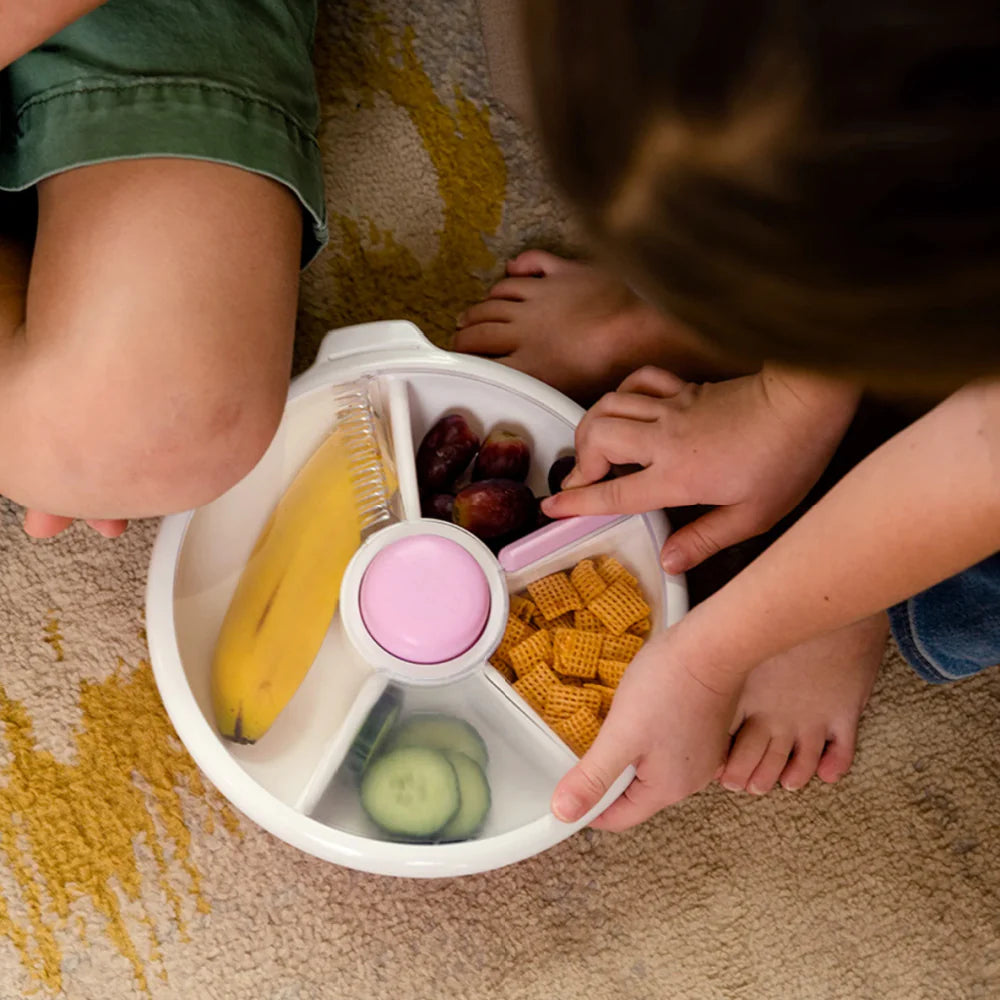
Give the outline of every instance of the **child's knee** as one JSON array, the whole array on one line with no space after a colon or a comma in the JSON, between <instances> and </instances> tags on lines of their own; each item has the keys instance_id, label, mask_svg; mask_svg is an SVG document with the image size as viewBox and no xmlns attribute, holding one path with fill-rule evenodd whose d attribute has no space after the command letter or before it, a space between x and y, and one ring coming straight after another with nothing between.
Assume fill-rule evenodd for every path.
<instances>
[{"instance_id":1,"label":"child's knee","mask_svg":"<svg viewBox=\"0 0 1000 1000\"><path fill-rule=\"evenodd\" d=\"M271 441L280 421L285 395L280 381L269 377L252 388L221 383L188 386L171 379L153 380L120 393L93 391L55 404L38 444L51 459L41 478L49 484L47 509L72 516L139 518L186 510L212 501L244 477L258 462Z\"/></svg>"}]
</instances>

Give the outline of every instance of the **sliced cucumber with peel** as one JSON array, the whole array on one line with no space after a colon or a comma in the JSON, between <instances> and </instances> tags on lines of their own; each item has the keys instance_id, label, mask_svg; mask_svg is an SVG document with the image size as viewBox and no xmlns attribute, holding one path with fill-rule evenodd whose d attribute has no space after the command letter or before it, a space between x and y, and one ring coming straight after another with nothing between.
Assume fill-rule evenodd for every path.
<instances>
[{"instance_id":1,"label":"sliced cucumber with peel","mask_svg":"<svg viewBox=\"0 0 1000 1000\"><path fill-rule=\"evenodd\" d=\"M470 839L477 834L482 827L490 808L491 800L490 788L484 773L479 764L464 753L457 751L445 751L445 755L455 770L458 781L460 797L460 806L458 812L434 838L437 842L452 842Z\"/></svg>"},{"instance_id":2,"label":"sliced cucumber with peel","mask_svg":"<svg viewBox=\"0 0 1000 1000\"><path fill-rule=\"evenodd\" d=\"M356 778L360 778L369 764L382 749L386 739L399 717L402 701L400 692L395 688L389 687L382 694L371 709L349 749L346 762L347 768Z\"/></svg>"},{"instance_id":3,"label":"sliced cucumber with peel","mask_svg":"<svg viewBox=\"0 0 1000 1000\"><path fill-rule=\"evenodd\" d=\"M461 802L459 780L455 768L444 752L422 747L404 747L385 752L371 762L362 776L360 791L362 807L377 826L394 839L417 841L431 841L459 814Z\"/></svg>"},{"instance_id":4,"label":"sliced cucumber with peel","mask_svg":"<svg viewBox=\"0 0 1000 1000\"><path fill-rule=\"evenodd\" d=\"M439 713L419 713L411 716L399 724L391 735L388 746L393 749L403 747L417 746L446 751L459 751L474 760L484 772L488 762L488 751L484 741L476 729L464 720Z\"/></svg>"}]
</instances>

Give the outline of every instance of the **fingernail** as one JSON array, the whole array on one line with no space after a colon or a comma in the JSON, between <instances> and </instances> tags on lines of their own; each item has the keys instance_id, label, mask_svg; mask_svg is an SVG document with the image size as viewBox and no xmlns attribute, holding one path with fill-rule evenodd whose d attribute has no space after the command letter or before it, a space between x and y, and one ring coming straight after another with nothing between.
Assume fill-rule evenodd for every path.
<instances>
[{"instance_id":1,"label":"fingernail","mask_svg":"<svg viewBox=\"0 0 1000 1000\"><path fill-rule=\"evenodd\" d=\"M582 474L580 473L579 466L574 466L570 473L565 477L561 484L561 489L571 489L576 487L582 480Z\"/></svg>"},{"instance_id":2,"label":"fingernail","mask_svg":"<svg viewBox=\"0 0 1000 1000\"><path fill-rule=\"evenodd\" d=\"M581 818L586 811L582 802L576 795L567 791L557 791L552 802L552 811L557 819L565 823L574 822Z\"/></svg>"},{"instance_id":3,"label":"fingernail","mask_svg":"<svg viewBox=\"0 0 1000 1000\"><path fill-rule=\"evenodd\" d=\"M721 783L723 788L731 792L739 792L744 791L744 786L741 785L733 781L725 781Z\"/></svg>"},{"instance_id":4,"label":"fingernail","mask_svg":"<svg viewBox=\"0 0 1000 1000\"><path fill-rule=\"evenodd\" d=\"M683 571L685 567L683 555L678 549L669 547L662 552L661 563L664 571L670 574L677 574Z\"/></svg>"},{"instance_id":5,"label":"fingernail","mask_svg":"<svg viewBox=\"0 0 1000 1000\"><path fill-rule=\"evenodd\" d=\"M555 496L550 496L543 499L542 500L540 505L543 512L549 515L557 506L557 502Z\"/></svg>"}]
</instances>

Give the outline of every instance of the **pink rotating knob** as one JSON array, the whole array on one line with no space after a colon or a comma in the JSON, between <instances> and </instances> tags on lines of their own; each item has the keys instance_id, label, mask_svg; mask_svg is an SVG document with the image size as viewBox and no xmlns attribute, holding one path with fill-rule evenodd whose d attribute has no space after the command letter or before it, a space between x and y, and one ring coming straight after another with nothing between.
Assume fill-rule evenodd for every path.
<instances>
[{"instance_id":1,"label":"pink rotating knob","mask_svg":"<svg viewBox=\"0 0 1000 1000\"><path fill-rule=\"evenodd\" d=\"M359 590L360 611L365 628L377 644L399 659L418 664L437 664L453 659L470 649L482 633L491 608L488 579L474 557L455 541L436 535L426 534L407 537L388 545L375 555L364 573Z\"/></svg>"}]
</instances>

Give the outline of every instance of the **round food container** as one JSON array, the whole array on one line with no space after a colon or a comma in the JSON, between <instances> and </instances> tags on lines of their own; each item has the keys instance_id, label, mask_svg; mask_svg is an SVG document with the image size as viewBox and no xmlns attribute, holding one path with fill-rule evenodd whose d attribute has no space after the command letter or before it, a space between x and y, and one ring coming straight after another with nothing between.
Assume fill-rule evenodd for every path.
<instances>
[{"instance_id":1,"label":"round food container","mask_svg":"<svg viewBox=\"0 0 1000 1000\"><path fill-rule=\"evenodd\" d=\"M410 323L393 320L332 331L325 337L314 365L294 381L280 428L264 457L244 479L210 505L163 519L153 552L147 590L147 633L156 683L177 734L202 771L237 809L283 841L335 864L391 876L446 877L490 870L536 855L585 826L623 792L635 774L628 768L594 810L575 824L563 824L549 812L552 793L581 750L565 718L603 718L623 660L621 632L627 646L676 622L688 609L684 578L663 574L657 557L669 530L664 514L569 519L540 529L498 551L455 523L421 517L415 455L424 436L444 414L461 413L481 439L493 428L511 429L530 444L531 462L527 483L537 497L547 494L546 474L554 460L571 452L581 408L545 384L495 362L438 350ZM393 464L391 516L364 536L344 572L338 607L306 678L268 731L250 746L223 739L215 720L212 690L213 655L222 622L258 536L291 481L332 429L338 388L360 381L371 389ZM592 583L608 593L622 578L648 604L648 615L627 628L588 591ZM535 663L511 658L511 648L534 635L553 671L531 674ZM573 601L543 593L536 605L526 587L546 578L565 582L574 570ZM561 678L555 705L537 684L542 677Z\"/></svg>"}]
</instances>

